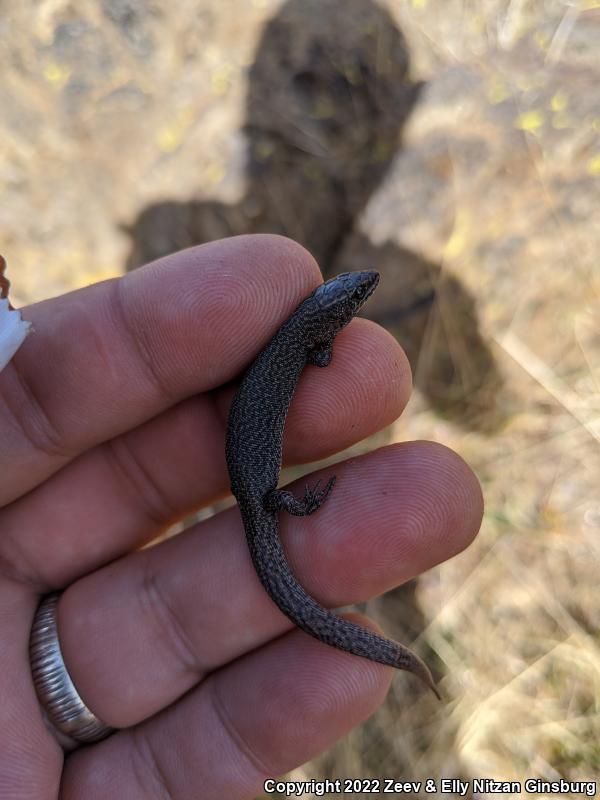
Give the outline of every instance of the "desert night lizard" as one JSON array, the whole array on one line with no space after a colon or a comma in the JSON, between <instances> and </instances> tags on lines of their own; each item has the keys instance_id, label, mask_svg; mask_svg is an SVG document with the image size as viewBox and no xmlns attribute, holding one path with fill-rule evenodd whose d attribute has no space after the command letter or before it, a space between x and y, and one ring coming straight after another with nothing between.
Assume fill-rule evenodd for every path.
<instances>
[{"instance_id":1,"label":"desert night lizard","mask_svg":"<svg viewBox=\"0 0 600 800\"><path fill-rule=\"evenodd\" d=\"M253 564L263 586L280 610L298 627L322 642L353 654L413 673L426 683L439 698L428 667L413 652L401 644L378 635L327 610L308 594L292 574L279 537L278 514L283 511L299 516L311 515L325 502L335 482L335 475L320 489L320 481L313 487L307 487L301 500L287 491L277 488L282 459L283 429L292 397L303 369L310 364L325 368L331 361L333 341L338 332L351 321L375 289L379 281L379 273L369 270L341 274L317 287L299 306L280 328L246 371L231 405L226 436L226 456L232 492L238 503Z\"/></svg>"}]
</instances>

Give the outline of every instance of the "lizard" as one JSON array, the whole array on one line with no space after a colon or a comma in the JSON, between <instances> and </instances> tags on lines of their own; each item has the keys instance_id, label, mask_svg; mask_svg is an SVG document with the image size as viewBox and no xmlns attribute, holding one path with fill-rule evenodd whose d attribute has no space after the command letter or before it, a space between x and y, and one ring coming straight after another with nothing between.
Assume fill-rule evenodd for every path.
<instances>
[{"instance_id":1,"label":"lizard","mask_svg":"<svg viewBox=\"0 0 600 800\"><path fill-rule=\"evenodd\" d=\"M278 514L282 511L298 516L307 516L318 510L327 499L335 483L335 475L321 488L320 480L312 487L307 486L303 498L299 499L285 489L277 489L282 461L283 429L295 389L305 365L325 367L331 362L333 342L338 332L349 323L374 291L379 281L379 274L373 269L340 274L317 287L294 311L247 369L235 394L230 408L226 434L226 458L232 493L237 500L253 565L264 588L281 611L299 628L322 642L347 652L415 674L440 698L430 672L425 663L407 647L370 631L321 606L300 584L291 571L279 536Z\"/></svg>"}]
</instances>

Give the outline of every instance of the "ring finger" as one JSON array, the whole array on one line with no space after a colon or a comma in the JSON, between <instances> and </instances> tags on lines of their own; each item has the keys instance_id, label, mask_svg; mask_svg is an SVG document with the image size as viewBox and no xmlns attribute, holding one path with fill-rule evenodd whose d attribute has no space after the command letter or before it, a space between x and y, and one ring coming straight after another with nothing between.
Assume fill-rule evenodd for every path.
<instances>
[{"instance_id":1,"label":"ring finger","mask_svg":"<svg viewBox=\"0 0 600 800\"><path fill-rule=\"evenodd\" d=\"M232 508L167 542L128 556L72 584L59 603L59 629L65 660L82 698L97 715L109 725L122 728L139 722L177 699L205 675L284 632L291 625L267 597L253 571L237 510ZM460 458L444 448L424 441L388 447L337 466L338 485L319 514L301 521L281 515L281 527L291 566L302 584L324 605L337 606L364 600L392 587L462 550L476 533L481 519L481 495L476 478Z\"/></svg>"}]
</instances>

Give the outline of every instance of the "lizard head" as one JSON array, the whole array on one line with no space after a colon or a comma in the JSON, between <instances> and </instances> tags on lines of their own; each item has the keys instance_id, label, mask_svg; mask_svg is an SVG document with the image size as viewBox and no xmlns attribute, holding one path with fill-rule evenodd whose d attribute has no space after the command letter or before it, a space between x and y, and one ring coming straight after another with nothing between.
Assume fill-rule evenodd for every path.
<instances>
[{"instance_id":1,"label":"lizard head","mask_svg":"<svg viewBox=\"0 0 600 800\"><path fill-rule=\"evenodd\" d=\"M373 270L366 270L340 274L319 286L312 295L318 306L319 312L327 315L336 328L341 329L355 316L374 291L379 281L379 273Z\"/></svg>"}]
</instances>

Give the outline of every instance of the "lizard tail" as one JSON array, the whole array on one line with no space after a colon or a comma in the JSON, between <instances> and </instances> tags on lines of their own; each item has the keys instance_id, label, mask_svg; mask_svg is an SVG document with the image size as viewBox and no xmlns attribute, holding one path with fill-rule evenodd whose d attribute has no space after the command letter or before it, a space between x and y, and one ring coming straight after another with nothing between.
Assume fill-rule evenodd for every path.
<instances>
[{"instance_id":1,"label":"lizard tail","mask_svg":"<svg viewBox=\"0 0 600 800\"><path fill-rule=\"evenodd\" d=\"M277 535L269 540L269 564L265 565L264 556L255 559L255 549L251 544L250 549L256 570L266 591L282 612L298 627L315 638L329 645L355 655L412 673L427 685L437 698L441 698L428 667L417 655L404 645L379 635L335 614L322 606L304 590L291 571ZM260 552L265 552L261 546Z\"/></svg>"}]
</instances>

